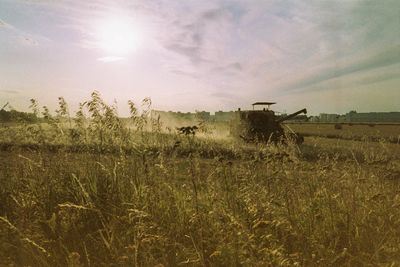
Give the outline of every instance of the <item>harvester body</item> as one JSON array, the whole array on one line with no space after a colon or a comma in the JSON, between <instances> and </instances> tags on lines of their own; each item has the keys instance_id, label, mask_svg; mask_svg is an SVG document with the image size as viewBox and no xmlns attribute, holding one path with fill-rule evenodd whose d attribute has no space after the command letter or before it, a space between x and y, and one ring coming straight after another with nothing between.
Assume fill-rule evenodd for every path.
<instances>
[{"instance_id":1,"label":"harvester body","mask_svg":"<svg viewBox=\"0 0 400 267\"><path fill-rule=\"evenodd\" d=\"M305 140L301 135L289 130L285 130L281 123L292 118L302 113L306 114L308 110L303 109L286 116L277 116L274 111L270 110L269 106L276 103L268 102L257 102L253 104L253 110L247 110L241 111L240 108L236 114L236 118L232 121L231 128L231 135L242 139L247 142L262 142L266 143L269 142L274 143L285 142L289 139L300 145ZM261 105L267 105L268 107L261 110L254 110L254 106L258 106Z\"/></svg>"}]
</instances>

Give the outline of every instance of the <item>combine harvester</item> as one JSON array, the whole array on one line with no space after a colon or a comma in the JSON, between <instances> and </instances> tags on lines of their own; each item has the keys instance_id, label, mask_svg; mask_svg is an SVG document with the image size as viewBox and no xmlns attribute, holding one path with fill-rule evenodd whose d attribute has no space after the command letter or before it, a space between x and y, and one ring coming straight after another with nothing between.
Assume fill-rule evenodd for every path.
<instances>
[{"instance_id":1,"label":"combine harvester","mask_svg":"<svg viewBox=\"0 0 400 267\"><path fill-rule=\"evenodd\" d=\"M270 110L270 106L277 103L273 102L257 102L252 105L254 110L246 110L242 111L240 107L235 117L231 122L231 136L242 139L247 142L280 143L287 143L288 139L298 144L304 143L304 137L294 132L288 127L283 128L282 123L300 114L306 114L308 110L303 109L285 116L277 116L274 111ZM255 110L255 106L263 106L263 109Z\"/></svg>"}]
</instances>

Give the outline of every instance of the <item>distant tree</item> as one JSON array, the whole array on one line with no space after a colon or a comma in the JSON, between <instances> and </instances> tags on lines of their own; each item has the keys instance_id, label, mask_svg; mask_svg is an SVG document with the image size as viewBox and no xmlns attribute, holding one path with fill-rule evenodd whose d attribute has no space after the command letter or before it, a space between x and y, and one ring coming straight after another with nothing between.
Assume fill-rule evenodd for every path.
<instances>
[{"instance_id":1,"label":"distant tree","mask_svg":"<svg viewBox=\"0 0 400 267\"><path fill-rule=\"evenodd\" d=\"M8 111L4 109L1 109L0 112L0 122L24 122L33 123L38 121L38 119L36 115L32 113L22 112L12 109Z\"/></svg>"}]
</instances>

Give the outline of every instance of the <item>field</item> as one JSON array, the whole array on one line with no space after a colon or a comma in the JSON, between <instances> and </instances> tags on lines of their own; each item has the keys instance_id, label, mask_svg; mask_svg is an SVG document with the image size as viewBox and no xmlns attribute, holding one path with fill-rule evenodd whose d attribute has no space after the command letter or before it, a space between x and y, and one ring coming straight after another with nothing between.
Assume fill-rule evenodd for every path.
<instances>
[{"instance_id":1,"label":"field","mask_svg":"<svg viewBox=\"0 0 400 267\"><path fill-rule=\"evenodd\" d=\"M288 126L295 131L301 133L306 136L317 136L331 138L338 138L352 140L364 140L375 141L384 140L390 142L400 144L400 124L393 124L361 123L357 124L353 123L337 123L339 124L331 123L289 123Z\"/></svg>"},{"instance_id":2,"label":"field","mask_svg":"<svg viewBox=\"0 0 400 267\"><path fill-rule=\"evenodd\" d=\"M114 108L105 104L96 93L72 118L61 100L58 117L47 116L47 122L1 126L0 132L0 266L378 266L399 266L400 259L400 145L380 139L372 142L365 138L360 141L307 136L303 145L288 144L284 145L246 144L236 140L214 139L206 130L202 137L165 132L161 122L149 118L146 108L140 113L131 102L131 116L129 124L119 119Z\"/></svg>"}]
</instances>

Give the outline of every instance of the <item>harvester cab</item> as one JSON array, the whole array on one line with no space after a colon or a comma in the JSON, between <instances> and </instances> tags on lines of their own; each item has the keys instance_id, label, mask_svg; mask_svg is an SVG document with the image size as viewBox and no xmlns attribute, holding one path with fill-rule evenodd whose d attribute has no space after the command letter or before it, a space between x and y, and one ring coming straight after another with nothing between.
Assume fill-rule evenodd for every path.
<instances>
[{"instance_id":1,"label":"harvester cab","mask_svg":"<svg viewBox=\"0 0 400 267\"><path fill-rule=\"evenodd\" d=\"M275 102L257 102L252 104L253 110L244 110L238 109L237 114L231 125L231 135L242 139L247 142L252 142L277 143L281 142L285 143L289 139L290 139L300 145L305 140L302 136L291 131L286 131L281 124L285 121L291 119L302 113L306 114L308 110L303 109L291 114L284 116L277 115L274 111L270 109L270 106L276 104Z\"/></svg>"}]
</instances>

